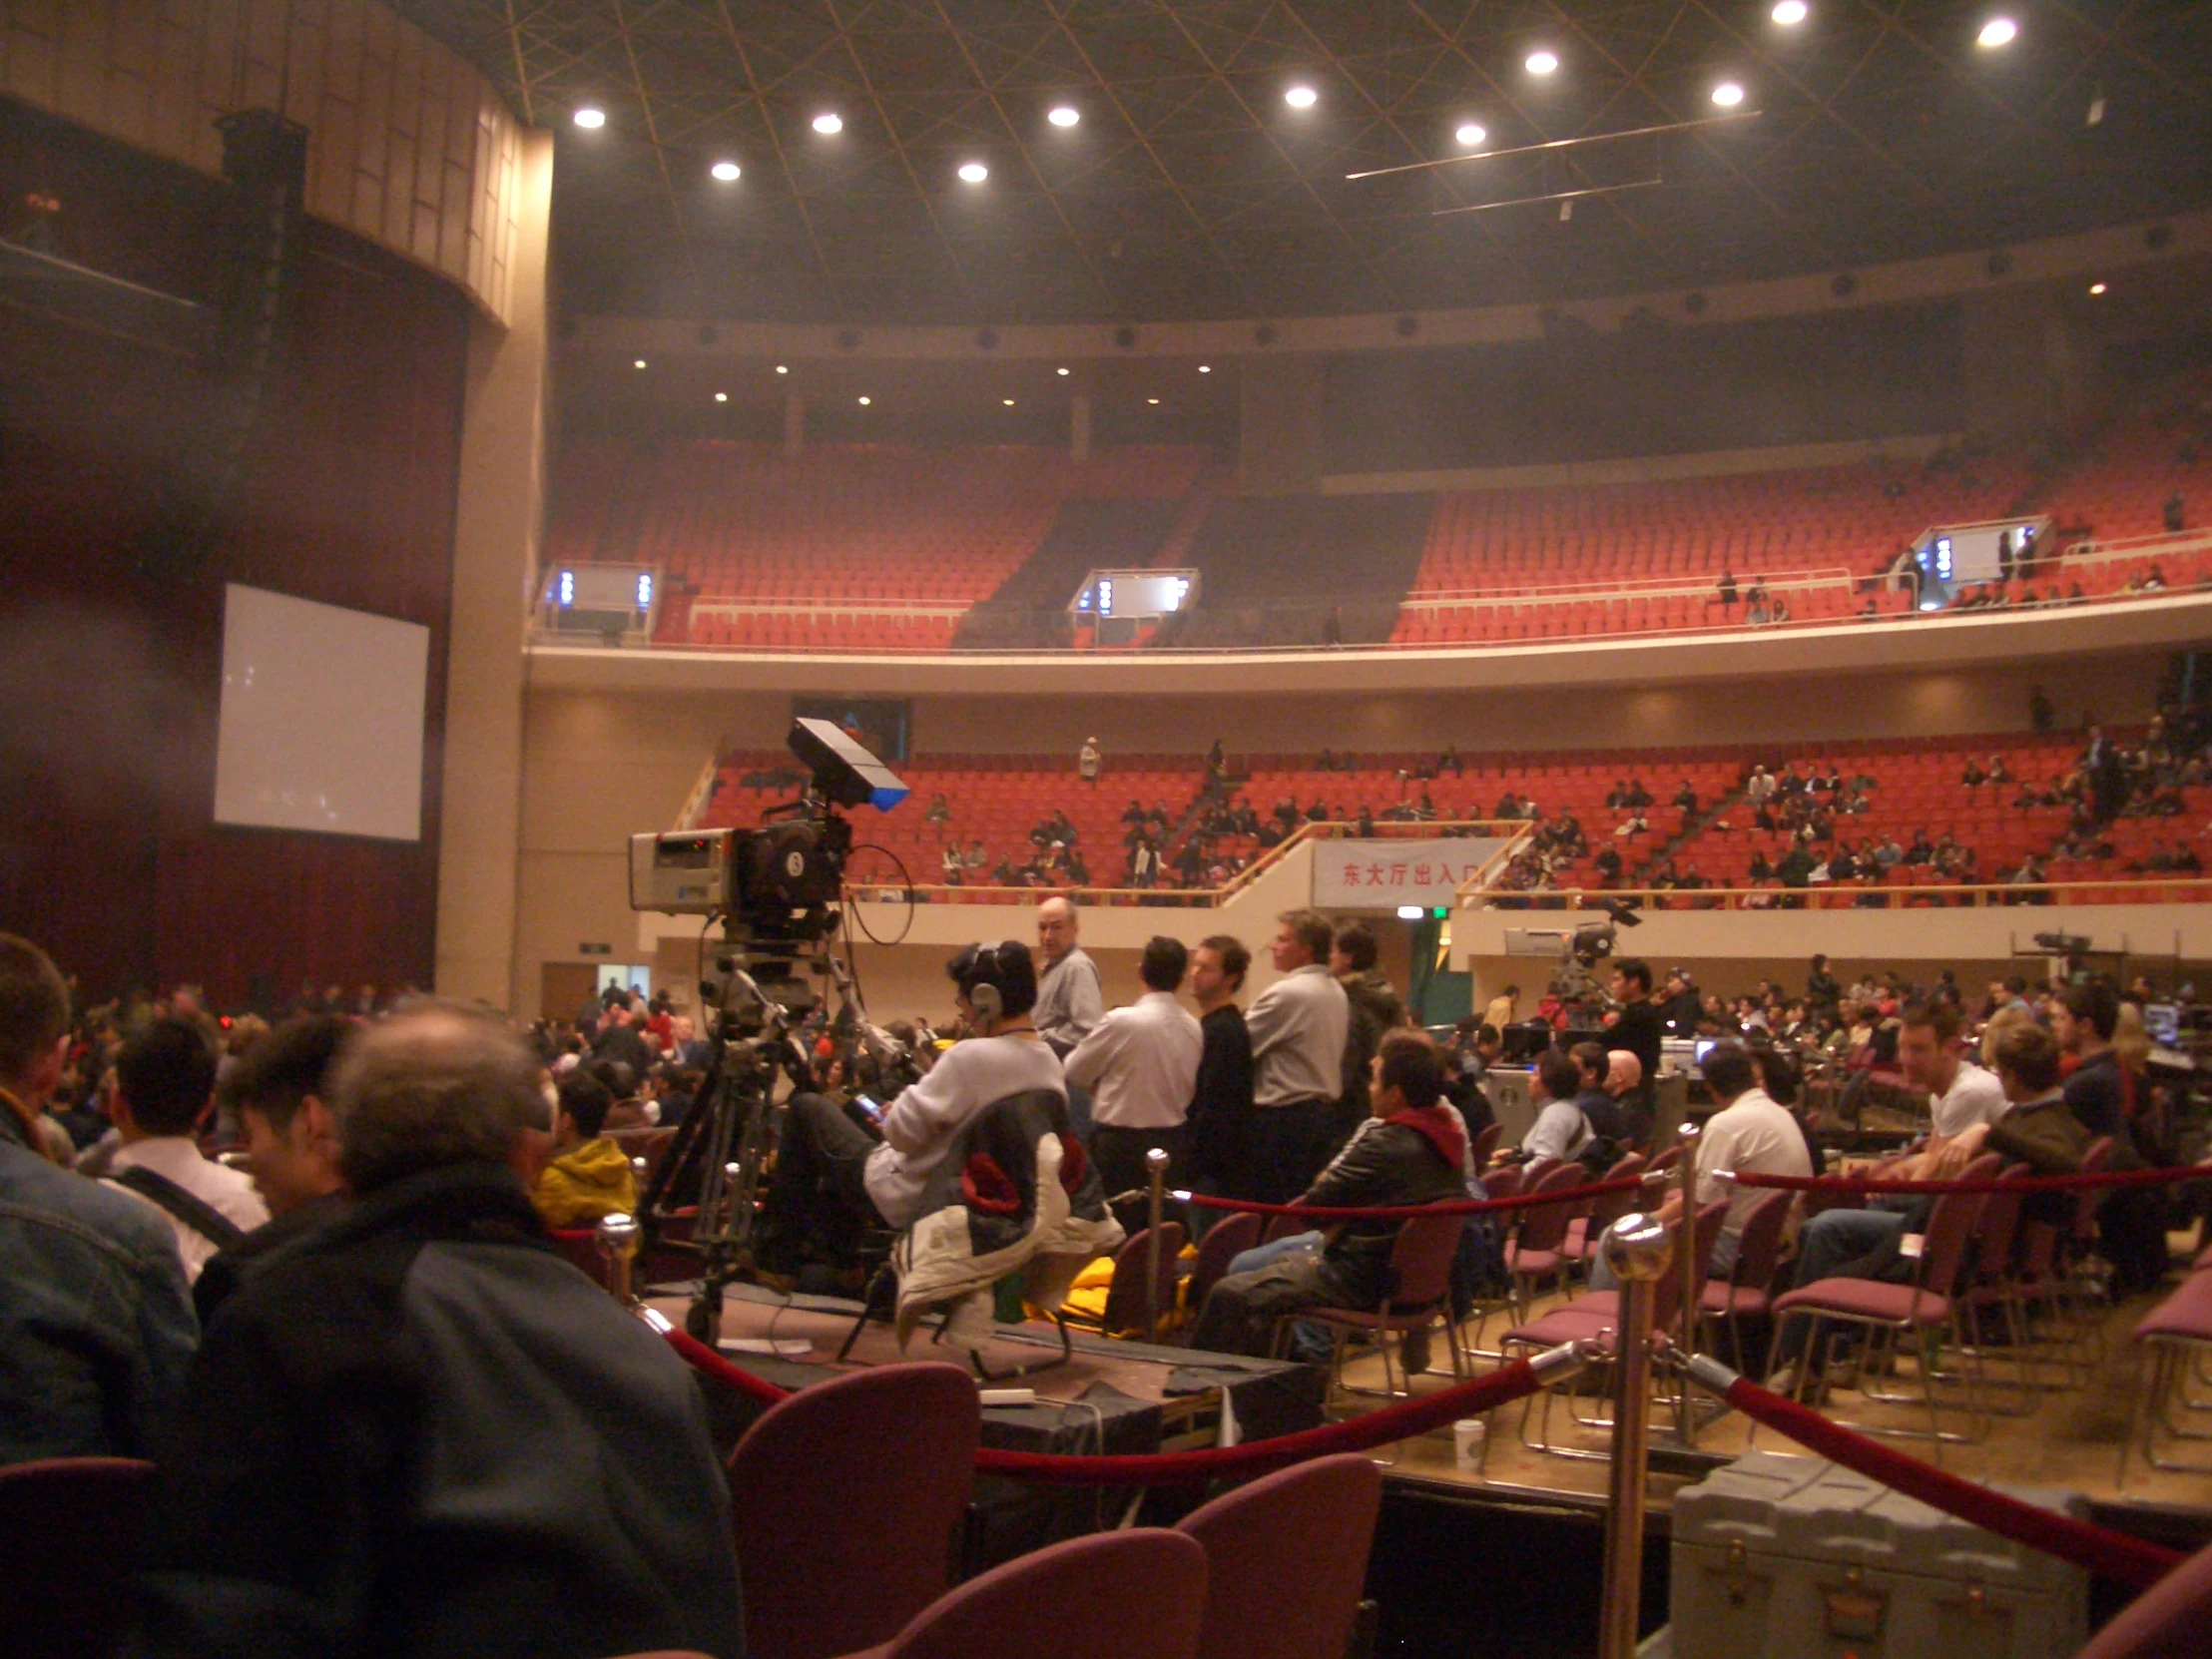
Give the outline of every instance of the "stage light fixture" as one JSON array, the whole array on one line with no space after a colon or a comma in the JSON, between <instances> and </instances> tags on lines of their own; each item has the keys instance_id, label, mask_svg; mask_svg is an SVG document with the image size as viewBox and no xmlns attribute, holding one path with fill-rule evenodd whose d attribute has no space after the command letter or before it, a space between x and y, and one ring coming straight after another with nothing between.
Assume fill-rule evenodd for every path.
<instances>
[{"instance_id":1,"label":"stage light fixture","mask_svg":"<svg viewBox=\"0 0 2212 1659\"><path fill-rule=\"evenodd\" d=\"M2011 43L2017 36L2017 26L2011 18L2000 15L1989 20L1983 25L1977 37L1977 44L1984 49L1999 48Z\"/></svg>"},{"instance_id":2,"label":"stage light fixture","mask_svg":"<svg viewBox=\"0 0 2212 1659\"><path fill-rule=\"evenodd\" d=\"M1296 109L1310 109L1318 102L1318 92L1310 86L1298 83L1289 88L1284 94L1286 103Z\"/></svg>"},{"instance_id":3,"label":"stage light fixture","mask_svg":"<svg viewBox=\"0 0 2212 1659\"><path fill-rule=\"evenodd\" d=\"M1538 50L1530 55L1525 62L1525 68L1531 74L1539 76L1547 76L1555 72L1559 67L1559 58L1549 50Z\"/></svg>"},{"instance_id":4,"label":"stage light fixture","mask_svg":"<svg viewBox=\"0 0 2212 1659\"><path fill-rule=\"evenodd\" d=\"M725 403L729 400L727 392L723 391L717 391L714 395L714 400L719 403Z\"/></svg>"},{"instance_id":5,"label":"stage light fixture","mask_svg":"<svg viewBox=\"0 0 2212 1659\"><path fill-rule=\"evenodd\" d=\"M1472 122L1461 125L1455 132L1455 140L1461 147L1472 148L1481 145L1487 137L1486 130L1482 125Z\"/></svg>"},{"instance_id":6,"label":"stage light fixture","mask_svg":"<svg viewBox=\"0 0 2212 1659\"><path fill-rule=\"evenodd\" d=\"M2087 291L2092 295L2103 295L2107 290L2107 284L2101 280L2091 283Z\"/></svg>"},{"instance_id":7,"label":"stage light fixture","mask_svg":"<svg viewBox=\"0 0 2212 1659\"><path fill-rule=\"evenodd\" d=\"M840 132L843 124L840 117L832 112L824 112L813 119L812 126L817 133L827 136L832 136Z\"/></svg>"},{"instance_id":8,"label":"stage light fixture","mask_svg":"<svg viewBox=\"0 0 2212 1659\"><path fill-rule=\"evenodd\" d=\"M597 130L604 127L607 118L604 112L596 107L586 106L575 111L573 118L575 125L586 130Z\"/></svg>"},{"instance_id":9,"label":"stage light fixture","mask_svg":"<svg viewBox=\"0 0 2212 1659\"><path fill-rule=\"evenodd\" d=\"M980 162L968 162L958 167L957 176L964 182L970 184L979 184L986 181L989 175L987 167Z\"/></svg>"},{"instance_id":10,"label":"stage light fixture","mask_svg":"<svg viewBox=\"0 0 2212 1659\"><path fill-rule=\"evenodd\" d=\"M1810 14L1806 0L1779 0L1771 14L1773 21L1786 27L1793 27L1804 22Z\"/></svg>"},{"instance_id":11,"label":"stage light fixture","mask_svg":"<svg viewBox=\"0 0 2212 1659\"><path fill-rule=\"evenodd\" d=\"M714 164L710 170L712 176L716 181L724 183L733 183L739 180L742 174L741 166L733 161L726 160Z\"/></svg>"},{"instance_id":12,"label":"stage light fixture","mask_svg":"<svg viewBox=\"0 0 2212 1659\"><path fill-rule=\"evenodd\" d=\"M1742 103L1745 96L1744 90L1741 85L1732 81L1725 81L1714 88L1711 94L1712 103L1723 108L1732 108Z\"/></svg>"},{"instance_id":13,"label":"stage light fixture","mask_svg":"<svg viewBox=\"0 0 2212 1659\"><path fill-rule=\"evenodd\" d=\"M643 370L648 367L648 363L647 359L641 357L634 360L634 369Z\"/></svg>"},{"instance_id":14,"label":"stage light fixture","mask_svg":"<svg viewBox=\"0 0 2212 1659\"><path fill-rule=\"evenodd\" d=\"M1053 125L1062 128L1072 128L1080 122L1080 113L1073 107L1064 105L1053 108L1048 114L1047 120Z\"/></svg>"}]
</instances>

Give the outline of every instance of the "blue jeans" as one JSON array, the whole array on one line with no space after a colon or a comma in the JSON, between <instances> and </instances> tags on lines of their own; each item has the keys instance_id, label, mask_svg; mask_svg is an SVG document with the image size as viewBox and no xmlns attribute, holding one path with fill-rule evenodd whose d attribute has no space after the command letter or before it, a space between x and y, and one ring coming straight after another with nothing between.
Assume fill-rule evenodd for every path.
<instances>
[{"instance_id":1,"label":"blue jeans","mask_svg":"<svg viewBox=\"0 0 2212 1659\"><path fill-rule=\"evenodd\" d=\"M1912 1219L1906 1209L1871 1208L1862 1210L1841 1209L1826 1211L1811 1220L1800 1235L1795 1284L1800 1289L1827 1278L1881 1278L1882 1270L1897 1259L1897 1247ZM1784 1359L1802 1352L1811 1326L1817 1323L1814 1316L1793 1313L1781 1323L1777 1353Z\"/></svg>"},{"instance_id":2,"label":"blue jeans","mask_svg":"<svg viewBox=\"0 0 2212 1659\"><path fill-rule=\"evenodd\" d=\"M1324 1248L1324 1234L1315 1230L1285 1237L1241 1253L1231 1260L1224 1277L1261 1270L1287 1258L1303 1254L1319 1256ZM1301 1320L1293 1328L1289 1350L1290 1358L1310 1364L1325 1364L1331 1349L1331 1339L1327 1329L1313 1322Z\"/></svg>"},{"instance_id":3,"label":"blue jeans","mask_svg":"<svg viewBox=\"0 0 2212 1659\"><path fill-rule=\"evenodd\" d=\"M1726 1280L1733 1271L1738 1257L1740 1239L1738 1235L1723 1233L1716 1239L1708 1264L1708 1274L1713 1279ZM1617 1290L1619 1283L1601 1249L1589 1259L1588 1284L1592 1291Z\"/></svg>"}]
</instances>

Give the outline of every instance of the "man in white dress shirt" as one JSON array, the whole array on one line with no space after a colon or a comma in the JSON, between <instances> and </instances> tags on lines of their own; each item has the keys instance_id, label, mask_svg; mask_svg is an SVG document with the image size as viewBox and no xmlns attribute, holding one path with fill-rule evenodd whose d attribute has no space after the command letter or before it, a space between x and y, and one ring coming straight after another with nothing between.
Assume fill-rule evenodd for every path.
<instances>
[{"instance_id":1,"label":"man in white dress shirt","mask_svg":"<svg viewBox=\"0 0 2212 1659\"><path fill-rule=\"evenodd\" d=\"M1335 931L1326 917L1311 909L1281 914L1270 954L1282 977L1260 994L1246 1014L1255 1067L1254 1112L1244 1176L1234 1196L1267 1203L1288 1203L1302 1196L1331 1157L1331 1111L1343 1088L1342 1064L1350 1023L1350 1000L1327 966Z\"/></svg>"},{"instance_id":2,"label":"man in white dress shirt","mask_svg":"<svg viewBox=\"0 0 2212 1659\"><path fill-rule=\"evenodd\" d=\"M1188 1186L1187 1112L1193 1096L1204 1045L1200 1024L1175 1000L1189 962L1186 947L1173 937L1155 936L1145 946L1139 970L1145 993L1133 1004L1107 1012L1065 1059L1067 1083L1091 1091L1093 1127L1088 1145L1109 1199L1148 1185L1147 1154L1157 1148L1169 1154L1168 1184ZM1129 1233L1144 1225L1144 1204L1118 1206L1115 1215Z\"/></svg>"},{"instance_id":3,"label":"man in white dress shirt","mask_svg":"<svg viewBox=\"0 0 2212 1659\"><path fill-rule=\"evenodd\" d=\"M218 1062L198 1026L174 1017L156 1021L126 1043L117 1061L117 1089L113 1109L122 1144L109 1166L109 1183L162 1210L175 1233L188 1282L196 1281L208 1259L271 1219L250 1177L204 1157L194 1137L212 1099Z\"/></svg>"}]
</instances>

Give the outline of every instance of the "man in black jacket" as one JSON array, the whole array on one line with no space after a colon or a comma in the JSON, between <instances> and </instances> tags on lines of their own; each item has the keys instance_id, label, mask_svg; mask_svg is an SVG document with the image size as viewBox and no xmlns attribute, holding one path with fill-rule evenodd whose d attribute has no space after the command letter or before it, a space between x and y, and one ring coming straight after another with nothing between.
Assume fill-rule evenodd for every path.
<instances>
[{"instance_id":1,"label":"man in black jacket","mask_svg":"<svg viewBox=\"0 0 2212 1659\"><path fill-rule=\"evenodd\" d=\"M582 1659L655 1648L687 1648L736 1659L744 1645L727 1492L691 1376L660 1340L553 1251L519 1177L542 1153L547 1109L533 1056L508 1030L464 1010L426 1006L366 1033L338 1064L330 1104L354 1209L255 1274L231 1298L204 1345L162 1466L142 1567L135 1653L273 1659L354 1653L441 1659Z\"/></svg>"},{"instance_id":2,"label":"man in black jacket","mask_svg":"<svg viewBox=\"0 0 2212 1659\"><path fill-rule=\"evenodd\" d=\"M1441 1064L1432 1041L1419 1029L1400 1029L1385 1034L1373 1063L1370 1119L1315 1180L1300 1203L1328 1207L1401 1207L1464 1197L1466 1142L1455 1115L1441 1104ZM1191 1348L1219 1353L1268 1354L1277 1321L1311 1307L1374 1308L1387 1292L1389 1263L1400 1222L1389 1220L1326 1222L1321 1229L1245 1253L1209 1294L1192 1334Z\"/></svg>"},{"instance_id":3,"label":"man in black jacket","mask_svg":"<svg viewBox=\"0 0 2212 1659\"><path fill-rule=\"evenodd\" d=\"M1234 936L1216 935L1204 939L1193 953L1190 990L1199 1012L1203 1044L1200 1066L1187 1119L1190 1130L1195 1189L1219 1196L1243 1177L1254 1104L1254 1065L1250 1035L1238 1002L1250 965L1250 951ZM1200 1218L1219 1213L1195 1211Z\"/></svg>"}]
</instances>

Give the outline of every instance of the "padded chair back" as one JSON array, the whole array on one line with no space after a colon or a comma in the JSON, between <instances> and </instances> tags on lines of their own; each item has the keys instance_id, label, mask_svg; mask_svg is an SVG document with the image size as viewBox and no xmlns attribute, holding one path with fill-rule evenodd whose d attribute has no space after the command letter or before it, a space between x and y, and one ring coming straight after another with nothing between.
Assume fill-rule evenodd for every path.
<instances>
[{"instance_id":1,"label":"padded chair back","mask_svg":"<svg viewBox=\"0 0 2212 1659\"><path fill-rule=\"evenodd\" d=\"M1788 1191L1774 1191L1765 1195L1749 1213L1740 1236L1736 1264L1730 1281L1733 1285L1758 1289L1768 1288L1774 1276L1794 1196Z\"/></svg>"},{"instance_id":2,"label":"padded chair back","mask_svg":"<svg viewBox=\"0 0 2212 1659\"><path fill-rule=\"evenodd\" d=\"M2026 1196L2023 1192L1985 1194L1974 1239L1974 1277L1977 1284L1998 1285L2008 1278ZM2031 1176L2031 1167L2016 1162L2004 1168L1998 1178L2009 1183Z\"/></svg>"},{"instance_id":3,"label":"padded chair back","mask_svg":"<svg viewBox=\"0 0 2212 1659\"><path fill-rule=\"evenodd\" d=\"M2202 1659L2206 1631L2212 1628L2212 1545L2187 1559L2119 1612L2078 1654L2076 1659Z\"/></svg>"},{"instance_id":4,"label":"padded chair back","mask_svg":"<svg viewBox=\"0 0 2212 1659\"><path fill-rule=\"evenodd\" d=\"M1106 1335L1143 1330L1146 1322L1146 1280L1151 1264L1151 1231L1148 1227L1133 1234L1118 1251L1101 1324ZM1188 1236L1181 1222L1166 1221L1161 1228L1159 1308L1164 1318L1174 1310L1179 1257Z\"/></svg>"},{"instance_id":5,"label":"padded chair back","mask_svg":"<svg viewBox=\"0 0 2212 1659\"><path fill-rule=\"evenodd\" d=\"M1588 1202L1585 1236L1594 1239L1613 1223L1643 1203L1643 1196L1639 1191L1631 1190L1602 1196ZM1602 1177L1605 1182L1638 1177L1645 1172L1647 1161L1642 1154L1630 1153L1618 1160Z\"/></svg>"},{"instance_id":6,"label":"padded chair back","mask_svg":"<svg viewBox=\"0 0 2212 1659\"><path fill-rule=\"evenodd\" d=\"M1728 1209L1727 1200L1718 1200L1697 1211L1693 1243L1696 1265L1694 1282L1690 1288L1693 1308L1701 1304L1711 1252L1720 1234ZM1663 1331L1671 1329L1677 1321L1682 1303L1683 1283L1678 1261L1655 1284L1653 1329Z\"/></svg>"},{"instance_id":7,"label":"padded chair back","mask_svg":"<svg viewBox=\"0 0 2212 1659\"><path fill-rule=\"evenodd\" d=\"M1315 1224L1311 1221L1295 1215L1279 1215L1268 1218L1262 1242L1271 1243L1306 1232L1313 1231Z\"/></svg>"},{"instance_id":8,"label":"padded chair back","mask_svg":"<svg viewBox=\"0 0 2212 1659\"><path fill-rule=\"evenodd\" d=\"M1521 1224L1516 1247L1520 1251L1557 1250L1561 1245L1578 1206L1574 1201L1534 1205L1518 1212ZM1551 1168L1523 1190L1531 1196L1566 1190L1588 1184L1584 1170L1576 1163L1554 1163Z\"/></svg>"},{"instance_id":9,"label":"padded chair back","mask_svg":"<svg viewBox=\"0 0 2212 1659\"><path fill-rule=\"evenodd\" d=\"M970 1497L981 1420L976 1385L960 1368L937 1362L874 1367L803 1389L762 1415L741 1440L730 1462L738 1562L745 1593L745 1647L750 1659L825 1659L884 1643L946 1590L956 1532Z\"/></svg>"},{"instance_id":10,"label":"padded chair back","mask_svg":"<svg viewBox=\"0 0 2212 1659\"><path fill-rule=\"evenodd\" d=\"M2102 1194L2092 1189L2077 1192L2072 1214L2072 1240L2077 1250L2085 1253L2095 1241L2094 1219ZM2079 1171L2084 1174L2102 1173L2110 1166L2114 1153L2114 1139L2108 1135L2093 1139L2084 1150Z\"/></svg>"},{"instance_id":11,"label":"padded chair back","mask_svg":"<svg viewBox=\"0 0 2212 1659\"><path fill-rule=\"evenodd\" d=\"M1204 1545L1208 1564L1207 1610L1198 1659L1342 1659L1361 1596L1382 1494L1382 1472L1367 1455L1341 1454L1280 1470L1219 1496L1184 1518L1176 1527Z\"/></svg>"},{"instance_id":12,"label":"padded chair back","mask_svg":"<svg viewBox=\"0 0 2212 1659\"><path fill-rule=\"evenodd\" d=\"M105 1659L119 1636L130 1602L125 1582L151 1497L154 1464L133 1459L90 1457L36 1460L0 1468L0 1644L13 1659Z\"/></svg>"},{"instance_id":13,"label":"padded chair back","mask_svg":"<svg viewBox=\"0 0 2212 1659\"><path fill-rule=\"evenodd\" d=\"M1526 1176L1524 1166L1508 1164L1483 1176L1483 1190L1490 1199L1500 1199L1518 1196L1523 1189Z\"/></svg>"},{"instance_id":14,"label":"padded chair back","mask_svg":"<svg viewBox=\"0 0 2212 1659\"><path fill-rule=\"evenodd\" d=\"M598 1250L596 1229L548 1229L549 1235L561 1255L603 1289L608 1285L606 1257Z\"/></svg>"},{"instance_id":15,"label":"padded chair back","mask_svg":"<svg viewBox=\"0 0 2212 1659\"><path fill-rule=\"evenodd\" d=\"M1547 1175L1562 1165L1562 1160L1555 1157L1540 1157L1523 1167L1523 1191L1533 1191Z\"/></svg>"},{"instance_id":16,"label":"padded chair back","mask_svg":"<svg viewBox=\"0 0 2212 1659\"><path fill-rule=\"evenodd\" d=\"M1200 1243L1197 1256L1186 1287L1186 1306L1195 1315L1203 1306L1206 1295L1225 1274L1231 1260L1261 1243L1263 1217L1244 1211L1225 1216L1208 1231Z\"/></svg>"},{"instance_id":17,"label":"padded chair back","mask_svg":"<svg viewBox=\"0 0 2212 1659\"><path fill-rule=\"evenodd\" d=\"M1680 1162L1682 1155L1682 1146L1677 1143L1656 1154L1649 1167L1655 1171L1663 1171L1672 1169Z\"/></svg>"},{"instance_id":18,"label":"padded chair back","mask_svg":"<svg viewBox=\"0 0 2212 1659\"><path fill-rule=\"evenodd\" d=\"M1479 1174L1488 1160L1495 1152L1502 1134L1502 1125L1494 1120L1476 1133L1471 1144L1470 1153L1474 1170Z\"/></svg>"},{"instance_id":19,"label":"padded chair back","mask_svg":"<svg viewBox=\"0 0 2212 1659\"><path fill-rule=\"evenodd\" d=\"M950 1592L911 1621L883 1651L882 1659L1195 1659L1206 1610L1207 1558L1203 1545L1183 1532L1161 1529L1133 1529L1081 1536L1048 1546L983 1573Z\"/></svg>"},{"instance_id":20,"label":"padded chair back","mask_svg":"<svg viewBox=\"0 0 2212 1659\"><path fill-rule=\"evenodd\" d=\"M1919 1288L1947 1298L1954 1291L1967 1246L1981 1214L1985 1195L1949 1193L1937 1197L1930 1216L1925 1236L1918 1280ZM1977 1182L1993 1178L2002 1161L1997 1154L1986 1154L1974 1159L1959 1173L1958 1180Z\"/></svg>"},{"instance_id":21,"label":"padded chair back","mask_svg":"<svg viewBox=\"0 0 2212 1659\"><path fill-rule=\"evenodd\" d=\"M1417 1309L1439 1302L1448 1295L1452 1266L1465 1218L1454 1214L1410 1218L1401 1224L1393 1244L1389 1268L1390 1302L1398 1308Z\"/></svg>"}]
</instances>

